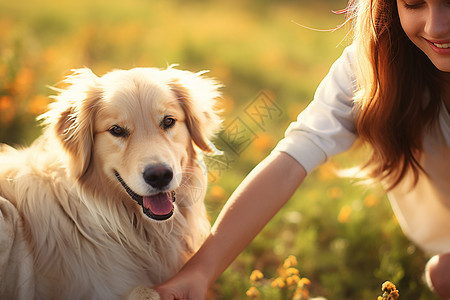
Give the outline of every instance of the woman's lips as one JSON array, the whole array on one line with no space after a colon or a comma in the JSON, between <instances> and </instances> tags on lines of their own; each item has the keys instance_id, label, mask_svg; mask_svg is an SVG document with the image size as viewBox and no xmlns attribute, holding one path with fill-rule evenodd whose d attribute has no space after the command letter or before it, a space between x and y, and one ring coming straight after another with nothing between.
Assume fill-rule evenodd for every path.
<instances>
[{"instance_id":1,"label":"woman's lips","mask_svg":"<svg viewBox=\"0 0 450 300\"><path fill-rule=\"evenodd\" d=\"M426 40L433 50L437 53L441 55L446 55L450 54L450 40L444 40L440 41L436 40L427 40L426 38Z\"/></svg>"}]
</instances>

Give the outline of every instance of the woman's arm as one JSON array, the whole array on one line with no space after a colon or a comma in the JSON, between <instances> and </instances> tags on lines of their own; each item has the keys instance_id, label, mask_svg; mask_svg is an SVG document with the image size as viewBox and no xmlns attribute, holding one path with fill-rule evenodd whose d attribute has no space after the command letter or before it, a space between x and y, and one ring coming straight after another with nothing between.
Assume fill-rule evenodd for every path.
<instances>
[{"instance_id":1,"label":"woman's arm","mask_svg":"<svg viewBox=\"0 0 450 300\"><path fill-rule=\"evenodd\" d=\"M287 154L282 152L275 152L262 161L245 179L232 195L222 210L212 229L211 233L197 253L187 262L177 275L164 284L155 288L160 293L163 300L170 299L204 299L207 289L244 249L269 221L291 197L306 175L306 171L297 161Z\"/></svg>"}]
</instances>

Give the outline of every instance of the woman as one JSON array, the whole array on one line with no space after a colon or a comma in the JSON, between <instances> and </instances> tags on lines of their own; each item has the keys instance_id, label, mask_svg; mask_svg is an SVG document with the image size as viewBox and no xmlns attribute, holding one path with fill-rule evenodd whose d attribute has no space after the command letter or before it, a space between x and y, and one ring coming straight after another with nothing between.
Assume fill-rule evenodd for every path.
<instances>
[{"instance_id":1,"label":"woman","mask_svg":"<svg viewBox=\"0 0 450 300\"><path fill-rule=\"evenodd\" d=\"M335 63L316 91L314 100L287 129L285 138L281 140L273 152L252 171L237 189L226 204L213 227L210 235L199 250L172 279L156 288L162 299L204 299L207 289L286 202L308 174L317 166L331 156L347 150L358 137L373 148L372 156L361 168L369 177L385 186L394 211L406 235L424 250L435 255L427 264L426 273L430 286L442 298L450 298L450 55L450 5L448 0L362 0L348 2L347 12L353 25L354 41Z\"/></svg>"}]
</instances>

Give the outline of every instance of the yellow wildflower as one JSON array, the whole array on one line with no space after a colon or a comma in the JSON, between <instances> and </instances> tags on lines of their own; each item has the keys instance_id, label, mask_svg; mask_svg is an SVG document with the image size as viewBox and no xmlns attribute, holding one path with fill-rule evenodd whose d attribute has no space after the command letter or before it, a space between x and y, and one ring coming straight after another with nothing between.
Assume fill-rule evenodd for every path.
<instances>
[{"instance_id":1,"label":"yellow wildflower","mask_svg":"<svg viewBox=\"0 0 450 300\"><path fill-rule=\"evenodd\" d=\"M297 264L297 260L295 256L291 255L286 259L285 260L283 264L283 268L287 269L293 267L295 267Z\"/></svg>"},{"instance_id":2,"label":"yellow wildflower","mask_svg":"<svg viewBox=\"0 0 450 300\"><path fill-rule=\"evenodd\" d=\"M247 297L251 299L258 299L260 298L260 294L257 288L253 286L249 288L246 293Z\"/></svg>"},{"instance_id":3,"label":"yellow wildflower","mask_svg":"<svg viewBox=\"0 0 450 300\"><path fill-rule=\"evenodd\" d=\"M250 280L253 282L256 282L264 278L264 276L262 272L258 270L254 270L254 272L253 270L250 276Z\"/></svg>"},{"instance_id":4,"label":"yellow wildflower","mask_svg":"<svg viewBox=\"0 0 450 300\"><path fill-rule=\"evenodd\" d=\"M254 140L253 145L258 151L262 151L265 150L270 147L274 144L274 139L271 135L264 133L258 133L258 137Z\"/></svg>"},{"instance_id":5,"label":"yellow wildflower","mask_svg":"<svg viewBox=\"0 0 450 300\"><path fill-rule=\"evenodd\" d=\"M373 194L368 194L364 199L364 205L369 208L374 206L378 204L379 202L379 198L378 198Z\"/></svg>"},{"instance_id":6,"label":"yellow wildflower","mask_svg":"<svg viewBox=\"0 0 450 300\"><path fill-rule=\"evenodd\" d=\"M24 68L20 69L16 76L14 84L14 92L23 95L27 94L30 90L35 80L35 74L33 70L29 68Z\"/></svg>"},{"instance_id":7,"label":"yellow wildflower","mask_svg":"<svg viewBox=\"0 0 450 300\"><path fill-rule=\"evenodd\" d=\"M338 221L341 223L347 223L349 220L352 212L352 208L348 205L344 205L341 209L338 216Z\"/></svg>"},{"instance_id":8,"label":"yellow wildflower","mask_svg":"<svg viewBox=\"0 0 450 300\"><path fill-rule=\"evenodd\" d=\"M289 286L297 285L300 280L300 279L297 275L293 275L287 278L286 279L286 284Z\"/></svg>"},{"instance_id":9,"label":"yellow wildflower","mask_svg":"<svg viewBox=\"0 0 450 300\"><path fill-rule=\"evenodd\" d=\"M287 269L286 272L287 276L297 275L299 274L299 270L295 268L291 267Z\"/></svg>"},{"instance_id":10,"label":"yellow wildflower","mask_svg":"<svg viewBox=\"0 0 450 300\"><path fill-rule=\"evenodd\" d=\"M382 288L383 294L381 298L379 295L378 300L397 300L399 297L399 293L394 284L388 281L387 281L382 284Z\"/></svg>"},{"instance_id":11,"label":"yellow wildflower","mask_svg":"<svg viewBox=\"0 0 450 300\"><path fill-rule=\"evenodd\" d=\"M311 283L311 282L308 278L304 277L302 278L301 278L298 284L299 287L302 287L306 285L310 285Z\"/></svg>"},{"instance_id":12,"label":"yellow wildflower","mask_svg":"<svg viewBox=\"0 0 450 300\"><path fill-rule=\"evenodd\" d=\"M220 186L218 185L214 185L210 188L209 192L210 196L215 199L224 199L226 195L226 193L224 189Z\"/></svg>"},{"instance_id":13,"label":"yellow wildflower","mask_svg":"<svg viewBox=\"0 0 450 300\"><path fill-rule=\"evenodd\" d=\"M278 277L276 279L271 282L271 286L274 288L284 288L286 286L284 280L282 278Z\"/></svg>"}]
</instances>

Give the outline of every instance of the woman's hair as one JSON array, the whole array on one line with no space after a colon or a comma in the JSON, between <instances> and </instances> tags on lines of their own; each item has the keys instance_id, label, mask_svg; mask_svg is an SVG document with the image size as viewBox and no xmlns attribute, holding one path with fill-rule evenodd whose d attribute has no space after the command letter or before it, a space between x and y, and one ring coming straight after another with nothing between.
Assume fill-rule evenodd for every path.
<instances>
[{"instance_id":1,"label":"woman's hair","mask_svg":"<svg viewBox=\"0 0 450 300\"><path fill-rule=\"evenodd\" d=\"M415 185L420 172L424 172L418 160L423 148L423 138L425 130L432 124L439 112L441 91L439 71L422 51L411 42L402 29L399 18L396 1L392 0L350 0L347 8L348 20L351 20L354 38L353 42L356 46L357 58L355 62L357 83L357 91L355 95L355 102L357 115L356 124L357 131L361 139L369 144L373 150L369 159L362 167L370 178L381 180L386 183L389 190L396 186L405 176L412 169Z\"/></svg>"}]
</instances>

